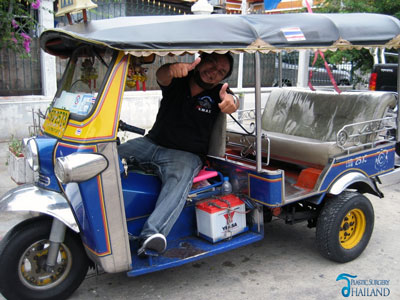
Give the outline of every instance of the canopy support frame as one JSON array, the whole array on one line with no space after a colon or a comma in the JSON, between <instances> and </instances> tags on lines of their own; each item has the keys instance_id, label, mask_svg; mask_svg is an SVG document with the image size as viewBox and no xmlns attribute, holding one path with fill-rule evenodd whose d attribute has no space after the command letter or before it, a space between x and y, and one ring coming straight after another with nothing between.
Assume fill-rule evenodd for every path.
<instances>
[{"instance_id":1,"label":"canopy support frame","mask_svg":"<svg viewBox=\"0 0 400 300\"><path fill-rule=\"evenodd\" d=\"M254 53L255 67L255 100L256 122L256 169L258 173L262 173L262 153L261 124L261 73L260 66L261 68L260 58L260 54L258 51Z\"/></svg>"},{"instance_id":2,"label":"canopy support frame","mask_svg":"<svg viewBox=\"0 0 400 300\"><path fill-rule=\"evenodd\" d=\"M400 94L400 48L397 49L398 54L397 69L397 132L396 139L398 143L400 140L400 100L399 96Z\"/></svg>"}]
</instances>

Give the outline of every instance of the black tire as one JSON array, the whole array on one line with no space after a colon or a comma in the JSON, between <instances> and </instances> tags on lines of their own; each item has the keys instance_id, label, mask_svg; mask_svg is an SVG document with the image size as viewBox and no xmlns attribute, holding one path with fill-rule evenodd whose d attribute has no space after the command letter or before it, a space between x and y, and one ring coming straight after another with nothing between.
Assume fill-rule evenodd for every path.
<instances>
[{"instance_id":1,"label":"black tire","mask_svg":"<svg viewBox=\"0 0 400 300\"><path fill-rule=\"evenodd\" d=\"M395 146L395 151L398 156L400 156L400 142L397 142Z\"/></svg>"},{"instance_id":2,"label":"black tire","mask_svg":"<svg viewBox=\"0 0 400 300\"><path fill-rule=\"evenodd\" d=\"M333 197L327 201L322 209L317 221L316 232L316 241L318 249L321 255L333 261L343 263L351 261L358 257L365 249L371 237L374 225L374 211L371 202L364 196L356 192L344 192L339 195Z\"/></svg>"},{"instance_id":3,"label":"black tire","mask_svg":"<svg viewBox=\"0 0 400 300\"><path fill-rule=\"evenodd\" d=\"M6 299L30 300L41 299L55 299L59 300L68 298L79 286L85 277L89 266L89 260L86 254L79 236L67 229L64 242L61 244L56 267L53 273L48 272L42 267L46 261L48 241L52 223L52 219L40 217L24 221L10 230L0 243L0 291Z\"/></svg>"}]
</instances>

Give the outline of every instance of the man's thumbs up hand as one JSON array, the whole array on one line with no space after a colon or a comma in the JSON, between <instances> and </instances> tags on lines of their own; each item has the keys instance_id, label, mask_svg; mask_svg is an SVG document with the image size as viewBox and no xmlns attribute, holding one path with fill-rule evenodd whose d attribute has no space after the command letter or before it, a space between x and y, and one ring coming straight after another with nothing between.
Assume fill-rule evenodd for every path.
<instances>
[{"instance_id":1,"label":"man's thumbs up hand","mask_svg":"<svg viewBox=\"0 0 400 300\"><path fill-rule=\"evenodd\" d=\"M186 77L191 70L192 70L200 63L201 59L199 56L193 63L176 63L169 65L169 69L170 75L172 78L179 78Z\"/></svg>"},{"instance_id":2,"label":"man's thumbs up hand","mask_svg":"<svg viewBox=\"0 0 400 300\"><path fill-rule=\"evenodd\" d=\"M238 105L236 104L234 99L234 95L228 93L227 91L228 87L228 83L224 83L220 90L219 95L221 100L222 101L218 104L220 109L223 113L230 114L234 112L238 109Z\"/></svg>"}]
</instances>

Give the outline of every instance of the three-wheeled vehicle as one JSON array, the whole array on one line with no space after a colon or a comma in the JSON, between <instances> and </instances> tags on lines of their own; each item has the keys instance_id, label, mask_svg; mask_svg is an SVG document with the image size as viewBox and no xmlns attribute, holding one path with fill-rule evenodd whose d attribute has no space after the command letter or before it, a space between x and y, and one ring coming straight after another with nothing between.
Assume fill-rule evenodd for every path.
<instances>
[{"instance_id":1,"label":"three-wheeled vehicle","mask_svg":"<svg viewBox=\"0 0 400 300\"><path fill-rule=\"evenodd\" d=\"M348 262L359 256L367 245L373 231L374 213L371 203L363 194L368 193L383 197L377 186L381 177L394 171L398 118L395 112L397 97L396 93L361 91L344 92L314 91L295 89L273 89L265 105L261 108L260 57L263 53L305 49L318 50L400 46L400 21L389 16L372 14L286 14L282 15L237 15L129 17L87 22L45 31L40 38L41 46L46 52L69 60L58 90L47 112L42 134L25 140L26 157L35 174L35 183L20 186L6 193L0 200L0 211L31 211L39 214L18 224L7 233L0 245L0 291L8 299L65 299L79 287L90 266L96 265L106 272L127 272L127 276L135 276L184 264L259 241L264 237L264 224L274 216L290 224L307 220L309 227L316 227L316 244L322 255L337 262ZM226 52L254 54L255 76L254 90L255 104L253 112L242 112L241 116L255 114L252 120L242 119L227 129L226 116L222 114L216 122L205 167L193 181L203 183L194 185L183 211L167 238L168 248L160 255L148 251L146 258L138 258L135 238L154 207L160 188L159 179L149 171L138 166L133 160L118 157L118 130L143 131L119 121L125 86L131 80L139 80L128 76L131 65L151 62L155 56ZM249 123L254 123L254 130L245 129Z\"/></svg>"}]
</instances>

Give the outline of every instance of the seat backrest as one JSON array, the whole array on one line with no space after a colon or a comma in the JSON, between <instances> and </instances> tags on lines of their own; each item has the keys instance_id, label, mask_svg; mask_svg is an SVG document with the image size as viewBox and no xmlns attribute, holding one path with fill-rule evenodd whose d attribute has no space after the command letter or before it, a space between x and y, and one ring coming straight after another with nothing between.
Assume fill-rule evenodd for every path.
<instances>
[{"instance_id":1,"label":"seat backrest","mask_svg":"<svg viewBox=\"0 0 400 300\"><path fill-rule=\"evenodd\" d=\"M220 112L215 122L211 135L209 143L208 155L222 157L225 155L226 145L226 114L221 112Z\"/></svg>"},{"instance_id":2,"label":"seat backrest","mask_svg":"<svg viewBox=\"0 0 400 300\"><path fill-rule=\"evenodd\" d=\"M322 141L336 141L336 135L345 125L382 118L389 107L394 108L396 104L396 98L394 93L386 92L356 91L338 93L327 91L316 91L285 89L275 89L271 93L267 101L262 118L262 129L266 131L275 132L296 136L315 139Z\"/></svg>"}]
</instances>

